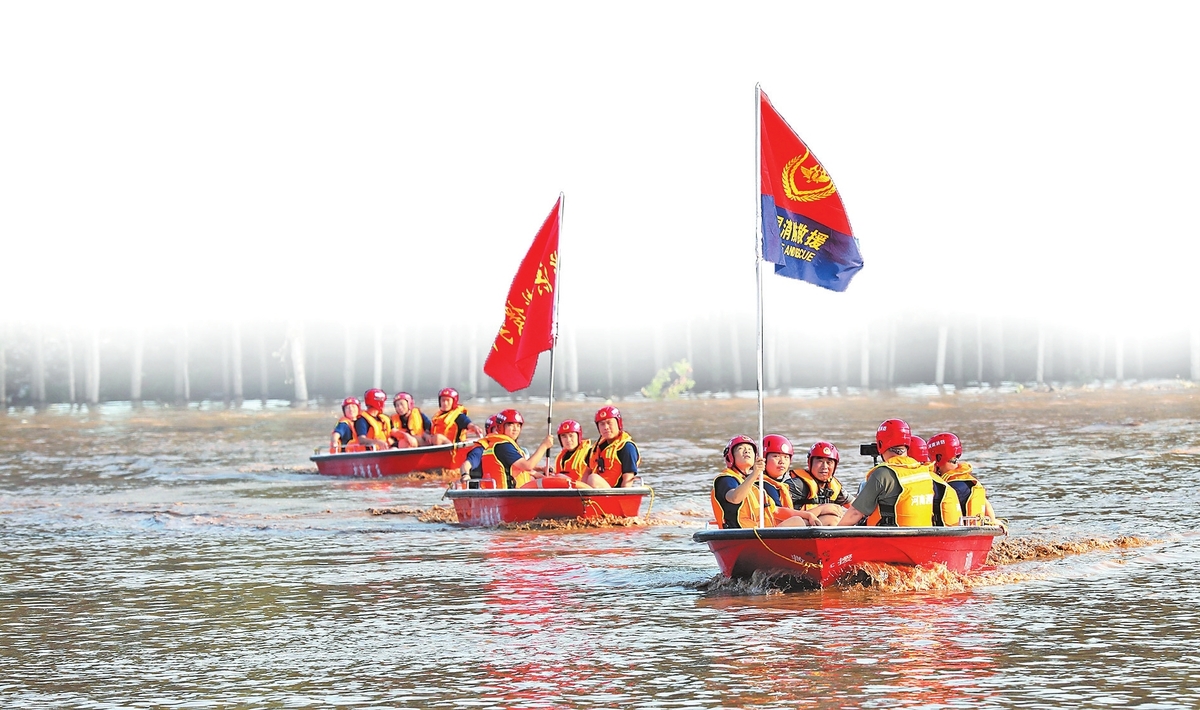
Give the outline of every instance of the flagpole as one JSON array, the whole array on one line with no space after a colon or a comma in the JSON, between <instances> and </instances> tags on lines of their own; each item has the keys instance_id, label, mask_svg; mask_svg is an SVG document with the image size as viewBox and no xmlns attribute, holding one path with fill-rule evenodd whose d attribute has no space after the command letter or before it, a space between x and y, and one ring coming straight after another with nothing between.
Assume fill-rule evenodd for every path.
<instances>
[{"instance_id":1,"label":"flagpole","mask_svg":"<svg viewBox=\"0 0 1200 710\"><path fill-rule=\"evenodd\" d=\"M558 316L559 298L562 283L561 274L562 259L561 252L563 211L565 207L565 194L560 191L558 210L558 239L560 246L558 250L554 292L554 301L552 319L552 346L550 351L549 374L550 378L549 387L547 425L547 437L551 437L553 433L553 412L555 372L555 354L558 338ZM545 460L546 465L545 470L548 475L551 458L548 451Z\"/></svg>"},{"instance_id":2,"label":"flagpole","mask_svg":"<svg viewBox=\"0 0 1200 710\"><path fill-rule=\"evenodd\" d=\"M756 192L755 196L756 208L756 268L757 290L757 348L756 355L757 377L758 422L758 448L761 448L765 433L763 383L764 361L764 317L763 294L762 204L761 193L761 84L755 83L755 170ZM764 483L761 476L758 483L760 508L758 527L764 527L765 507Z\"/></svg>"}]
</instances>

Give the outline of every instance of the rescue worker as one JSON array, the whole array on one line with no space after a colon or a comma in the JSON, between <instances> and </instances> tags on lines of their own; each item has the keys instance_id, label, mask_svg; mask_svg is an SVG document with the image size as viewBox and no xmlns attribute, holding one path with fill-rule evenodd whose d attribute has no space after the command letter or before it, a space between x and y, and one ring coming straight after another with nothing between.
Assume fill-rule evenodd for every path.
<instances>
[{"instance_id":1,"label":"rescue worker","mask_svg":"<svg viewBox=\"0 0 1200 710\"><path fill-rule=\"evenodd\" d=\"M408 392L399 392L394 396L393 401L395 412L391 417L393 437L398 443L402 440L407 442L408 447L431 444L433 440L432 436L426 436L432 425L431 420L415 406L413 397ZM404 445L398 448L406 448Z\"/></svg>"},{"instance_id":2,"label":"rescue worker","mask_svg":"<svg viewBox=\"0 0 1200 710\"><path fill-rule=\"evenodd\" d=\"M912 434L909 439L909 446L908 455L919 463L926 464L930 464L930 457L928 447L926 441L920 437Z\"/></svg>"},{"instance_id":3,"label":"rescue worker","mask_svg":"<svg viewBox=\"0 0 1200 710\"><path fill-rule=\"evenodd\" d=\"M928 467L918 463L907 455L910 429L906 422L898 419L889 419L880 424L876 434L876 445L883 462L870 470L864 487L838 523L843 526L855 525L866 517L868 525L915 527L933 526L934 483Z\"/></svg>"},{"instance_id":4,"label":"rescue worker","mask_svg":"<svg viewBox=\"0 0 1200 710\"><path fill-rule=\"evenodd\" d=\"M477 440L472 448L468 453L464 462L460 468L461 472L461 482L463 487L472 488L480 488L479 481L483 478L482 457L485 450L500 440L497 430L498 426L496 422L499 415L492 415L485 420L485 435Z\"/></svg>"},{"instance_id":5,"label":"rescue worker","mask_svg":"<svg viewBox=\"0 0 1200 710\"><path fill-rule=\"evenodd\" d=\"M482 478L495 480L495 488L519 488L543 475L535 469L553 445L553 438L548 434L535 451L527 455L517 442L523 425L523 416L516 409L508 409L498 413L496 421L497 433L485 436L489 443L484 447L481 459Z\"/></svg>"},{"instance_id":6,"label":"rescue worker","mask_svg":"<svg viewBox=\"0 0 1200 710\"><path fill-rule=\"evenodd\" d=\"M840 460L839 450L832 443L825 441L817 441L808 451L806 469L794 470L786 480L797 509L806 510L818 516L823 524L835 525L840 521L851 501L840 481L836 476L836 470Z\"/></svg>"},{"instance_id":7,"label":"rescue worker","mask_svg":"<svg viewBox=\"0 0 1200 710\"><path fill-rule=\"evenodd\" d=\"M776 504L779 508L795 510L809 525L818 526L823 523L813 512L802 510L796 505L790 489L785 480L790 471L794 448L789 439L782 435L772 434L764 437L762 443L762 449L764 457L764 491Z\"/></svg>"},{"instance_id":8,"label":"rescue worker","mask_svg":"<svg viewBox=\"0 0 1200 710\"><path fill-rule=\"evenodd\" d=\"M360 410L359 417L356 422L356 432L359 443L376 450L383 450L389 447L388 441L391 429L391 419L382 412L388 398L383 390L376 388L371 388L364 393L364 405Z\"/></svg>"},{"instance_id":9,"label":"rescue worker","mask_svg":"<svg viewBox=\"0 0 1200 710\"><path fill-rule=\"evenodd\" d=\"M962 447L959 439L954 433L944 432L933 437L928 444L936 472L956 493L962 515L978 518L987 525L997 522L994 510L987 498L985 489L974 475L972 465L966 462L960 462Z\"/></svg>"},{"instance_id":10,"label":"rescue worker","mask_svg":"<svg viewBox=\"0 0 1200 710\"><path fill-rule=\"evenodd\" d=\"M339 453L356 450L364 450L355 440L357 436L355 428L361 407L360 401L354 397L348 397L343 400L342 407L343 416L339 420L331 434L330 447L329 453Z\"/></svg>"},{"instance_id":11,"label":"rescue worker","mask_svg":"<svg viewBox=\"0 0 1200 710\"><path fill-rule=\"evenodd\" d=\"M608 405L599 409L594 417L599 433L599 439L590 452L588 459L588 474L583 478L583 482L593 488L613 488L630 486L637 473L640 455L636 445L628 433L624 431L622 417L618 408Z\"/></svg>"},{"instance_id":12,"label":"rescue worker","mask_svg":"<svg viewBox=\"0 0 1200 710\"><path fill-rule=\"evenodd\" d=\"M766 460L758 455L758 449L753 439L743 434L732 438L724 450L723 455L726 467L713 481L710 498L714 516L719 526L724 529L787 526L805 526L809 523L797 511L787 508L780 508L770 496L760 498L759 485L766 467ZM767 491L767 483L763 480L763 490Z\"/></svg>"},{"instance_id":13,"label":"rescue worker","mask_svg":"<svg viewBox=\"0 0 1200 710\"><path fill-rule=\"evenodd\" d=\"M576 488L591 488L582 480L588 471L588 460L593 444L591 440L582 437L582 427L578 421L568 419L561 423L557 430L557 437L562 448L555 461L555 473L567 477Z\"/></svg>"},{"instance_id":14,"label":"rescue worker","mask_svg":"<svg viewBox=\"0 0 1200 710\"><path fill-rule=\"evenodd\" d=\"M453 388L446 387L439 394L439 412L432 418L430 430L433 435L435 444L455 443L465 441L469 433L479 436L486 435L478 426L473 424L467 415L467 409L459 404L459 393Z\"/></svg>"}]
</instances>

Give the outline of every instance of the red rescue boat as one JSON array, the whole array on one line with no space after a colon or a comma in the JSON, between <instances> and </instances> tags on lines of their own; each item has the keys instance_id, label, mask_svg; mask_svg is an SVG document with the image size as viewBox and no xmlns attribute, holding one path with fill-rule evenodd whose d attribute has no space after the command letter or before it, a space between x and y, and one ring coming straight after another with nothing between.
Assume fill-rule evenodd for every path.
<instances>
[{"instance_id":1,"label":"red rescue boat","mask_svg":"<svg viewBox=\"0 0 1200 710\"><path fill-rule=\"evenodd\" d=\"M699 531L692 536L695 541L707 543L716 558L722 573L728 577L750 577L755 571L784 572L804 579L819 587L829 586L863 563L883 563L897 565L926 566L939 563L956 572L971 572L983 566L996 536L1006 534L998 526L915 527L825 526L752 529L724 529Z\"/></svg>"},{"instance_id":2,"label":"red rescue boat","mask_svg":"<svg viewBox=\"0 0 1200 710\"><path fill-rule=\"evenodd\" d=\"M638 515L643 497L652 491L647 486L609 489L539 489L450 489L445 495L453 501L460 524L471 526L494 526L503 523L525 522L542 519L596 518L605 516L634 517Z\"/></svg>"},{"instance_id":3,"label":"red rescue boat","mask_svg":"<svg viewBox=\"0 0 1200 710\"><path fill-rule=\"evenodd\" d=\"M316 464L319 473L327 475L363 477L372 478L407 474L423 471L432 471L440 469L458 469L475 443L462 443L376 451L328 454L318 454L309 458Z\"/></svg>"}]
</instances>

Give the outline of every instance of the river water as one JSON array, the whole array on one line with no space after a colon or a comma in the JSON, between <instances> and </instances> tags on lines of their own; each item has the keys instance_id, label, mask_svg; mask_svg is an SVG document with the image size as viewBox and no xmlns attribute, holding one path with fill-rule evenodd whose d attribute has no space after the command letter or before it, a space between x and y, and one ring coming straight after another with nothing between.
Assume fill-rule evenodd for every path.
<instances>
[{"instance_id":1,"label":"river water","mask_svg":"<svg viewBox=\"0 0 1200 710\"><path fill-rule=\"evenodd\" d=\"M675 403L621 402L627 428L641 445L645 478L656 490L651 526L580 531L466 529L404 515L371 515L370 508L426 509L444 503L440 484L327 478L311 473L308 453L326 439L336 413L268 406L133 409L117 403L86 410L12 411L0 422L0 700L24 707L377 707L476 708L1111 707L1193 708L1200 706L1200 546L1192 517L1200 506L1200 389L1165 382L1136 388L1045 392L1007 391L773 398L766 403L768 429L789 435L799 447L827 437L844 451L840 478L855 487L870 463L855 453L883 418L902 417L926 438L944 429L957 432L1015 541L1071 543L1079 554L1003 564L977 578L895 573L873 586L781 593L766 585L724 584L709 551L690 537L710 517L708 490L725 439L758 428L753 399L698 399ZM590 421L594 402L556 404L556 415ZM542 405L520 405L528 422L545 417ZM507 405L476 403L476 418Z\"/></svg>"}]
</instances>

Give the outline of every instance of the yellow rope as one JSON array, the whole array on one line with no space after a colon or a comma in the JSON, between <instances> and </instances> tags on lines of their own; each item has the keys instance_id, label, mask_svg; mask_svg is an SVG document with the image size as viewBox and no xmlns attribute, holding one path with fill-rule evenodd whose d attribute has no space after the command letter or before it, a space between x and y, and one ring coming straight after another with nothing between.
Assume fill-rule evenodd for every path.
<instances>
[{"instance_id":1,"label":"yellow rope","mask_svg":"<svg viewBox=\"0 0 1200 710\"><path fill-rule=\"evenodd\" d=\"M809 568L815 568L819 569L822 565L818 563L812 563L795 559L790 557L785 556L771 549L761 537L757 528L753 528L755 536L767 551L781 559L785 560L791 564Z\"/></svg>"}]
</instances>

